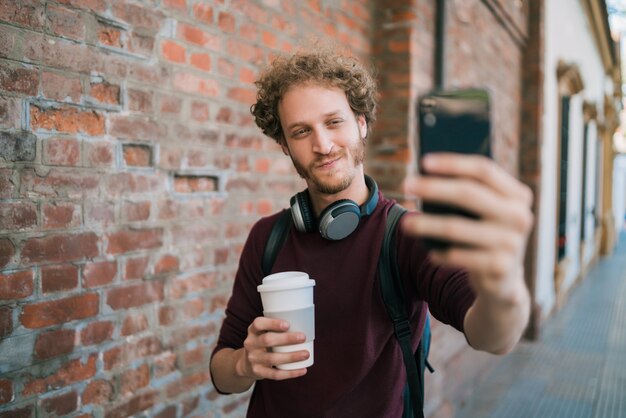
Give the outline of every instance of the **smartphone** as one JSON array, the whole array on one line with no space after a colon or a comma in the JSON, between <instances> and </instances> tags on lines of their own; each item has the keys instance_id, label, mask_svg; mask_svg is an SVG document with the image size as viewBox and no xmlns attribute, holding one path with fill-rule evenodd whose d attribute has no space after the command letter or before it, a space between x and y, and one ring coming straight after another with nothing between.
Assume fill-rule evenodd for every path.
<instances>
[{"instance_id":1,"label":"smartphone","mask_svg":"<svg viewBox=\"0 0 626 418\"><path fill-rule=\"evenodd\" d=\"M421 159L425 154L439 152L450 152L468 154L477 154L492 158L491 139L490 97L488 90L484 89L465 89L461 90L442 90L432 92L418 99L418 121L419 127L418 166L423 175L421 167ZM448 216L458 215L476 218L473 214L451 206L424 202L422 206L422 212ZM441 240L425 239L426 248L435 249L445 249L449 244Z\"/></svg>"}]
</instances>

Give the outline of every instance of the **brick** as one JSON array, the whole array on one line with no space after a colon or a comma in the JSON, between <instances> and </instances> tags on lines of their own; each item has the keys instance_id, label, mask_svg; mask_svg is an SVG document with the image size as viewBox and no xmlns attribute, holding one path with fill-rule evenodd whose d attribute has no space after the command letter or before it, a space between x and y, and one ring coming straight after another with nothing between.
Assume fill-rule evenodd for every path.
<instances>
[{"instance_id":1,"label":"brick","mask_svg":"<svg viewBox=\"0 0 626 418\"><path fill-rule=\"evenodd\" d=\"M134 415L149 408L150 408L156 404L158 399L156 391L151 391L135 396L128 401L120 405L106 411L105 410L104 418L123 418Z\"/></svg>"},{"instance_id":2,"label":"brick","mask_svg":"<svg viewBox=\"0 0 626 418\"><path fill-rule=\"evenodd\" d=\"M192 93L210 97L216 97L220 95L220 84L215 80L201 77L191 73L180 72L175 74L172 82L174 87L179 90L188 93Z\"/></svg>"},{"instance_id":3,"label":"brick","mask_svg":"<svg viewBox=\"0 0 626 418\"><path fill-rule=\"evenodd\" d=\"M126 261L124 277L125 280L134 279L140 279L144 277L147 271L149 261L149 257L138 257L136 258L127 259Z\"/></svg>"},{"instance_id":4,"label":"brick","mask_svg":"<svg viewBox=\"0 0 626 418\"><path fill-rule=\"evenodd\" d=\"M23 271L12 273L0 273L0 300L4 300L23 299L33 294L34 286L32 270Z\"/></svg>"},{"instance_id":5,"label":"brick","mask_svg":"<svg viewBox=\"0 0 626 418\"><path fill-rule=\"evenodd\" d=\"M166 352L155 358L154 363L154 377L157 378L167 375L176 371L176 366L177 358L176 354L170 352Z\"/></svg>"},{"instance_id":6,"label":"brick","mask_svg":"<svg viewBox=\"0 0 626 418\"><path fill-rule=\"evenodd\" d=\"M83 268L83 278L82 282L84 288L91 288L103 286L112 283L117 273L117 261L104 261L102 262L97 262L87 263Z\"/></svg>"},{"instance_id":7,"label":"brick","mask_svg":"<svg viewBox=\"0 0 626 418\"><path fill-rule=\"evenodd\" d=\"M256 91L252 89L235 87L228 90L228 97L238 102L242 103L246 105L252 105L256 100Z\"/></svg>"},{"instance_id":8,"label":"brick","mask_svg":"<svg viewBox=\"0 0 626 418\"><path fill-rule=\"evenodd\" d=\"M164 294L162 282L147 282L139 284L117 288L108 291L106 302L112 309L117 310L141 306L145 304L162 301Z\"/></svg>"},{"instance_id":9,"label":"brick","mask_svg":"<svg viewBox=\"0 0 626 418\"><path fill-rule=\"evenodd\" d=\"M0 2L0 20L35 29L42 29L44 24L45 15L44 8L46 6L37 0L15 0L13 1L4 1Z\"/></svg>"},{"instance_id":10,"label":"brick","mask_svg":"<svg viewBox=\"0 0 626 418\"><path fill-rule=\"evenodd\" d=\"M195 67L201 70L206 71L211 71L211 59L209 54L203 53L195 53L190 55L190 63Z\"/></svg>"},{"instance_id":11,"label":"brick","mask_svg":"<svg viewBox=\"0 0 626 418\"><path fill-rule=\"evenodd\" d=\"M96 372L96 368L97 354L89 356L86 360L78 359L70 361L61 366L57 371L48 376L25 383L22 393L23 396L29 396L35 394L40 394L44 392L64 387L76 382L83 381L92 378Z\"/></svg>"},{"instance_id":12,"label":"brick","mask_svg":"<svg viewBox=\"0 0 626 418\"><path fill-rule=\"evenodd\" d=\"M136 54L143 55L147 57L152 57L153 53L156 42L156 40L153 36L143 35L133 32L131 35L129 45L129 50Z\"/></svg>"},{"instance_id":13,"label":"brick","mask_svg":"<svg viewBox=\"0 0 626 418\"><path fill-rule=\"evenodd\" d=\"M90 167L112 167L115 163L114 159L115 145L108 142L84 142L83 144L84 160L86 165Z\"/></svg>"},{"instance_id":14,"label":"brick","mask_svg":"<svg viewBox=\"0 0 626 418\"><path fill-rule=\"evenodd\" d=\"M154 415L154 418L176 418L177 416L177 409L176 405L169 405L171 406L167 406L160 411Z\"/></svg>"},{"instance_id":15,"label":"brick","mask_svg":"<svg viewBox=\"0 0 626 418\"><path fill-rule=\"evenodd\" d=\"M141 314L130 314L125 317L122 324L121 333L122 336L126 336L136 334L146 330L148 327L148 320L145 315L140 313Z\"/></svg>"},{"instance_id":16,"label":"brick","mask_svg":"<svg viewBox=\"0 0 626 418\"><path fill-rule=\"evenodd\" d=\"M194 387L197 387L207 383L210 381L210 374L208 370L200 372L182 377L179 381L173 383L167 386L166 392L168 397L176 397L183 393L192 391Z\"/></svg>"},{"instance_id":17,"label":"brick","mask_svg":"<svg viewBox=\"0 0 626 418\"><path fill-rule=\"evenodd\" d=\"M182 100L178 97L167 95L160 95L159 99L160 103L160 112L162 113L175 114L179 114L182 108Z\"/></svg>"},{"instance_id":18,"label":"brick","mask_svg":"<svg viewBox=\"0 0 626 418\"><path fill-rule=\"evenodd\" d=\"M117 254L144 249L148 249L160 247L163 243L162 239L163 231L160 229L144 229L142 230L124 230L113 233L107 235L108 244L106 250L107 254Z\"/></svg>"},{"instance_id":19,"label":"brick","mask_svg":"<svg viewBox=\"0 0 626 418\"><path fill-rule=\"evenodd\" d=\"M191 117L195 120L199 122L205 122L209 121L210 116L209 111L209 105L203 102L193 101L191 104Z\"/></svg>"},{"instance_id":20,"label":"brick","mask_svg":"<svg viewBox=\"0 0 626 418\"><path fill-rule=\"evenodd\" d=\"M54 35L71 38L72 40L84 41L86 32L85 25L80 12L52 4L47 6L46 14L48 31Z\"/></svg>"},{"instance_id":21,"label":"brick","mask_svg":"<svg viewBox=\"0 0 626 418\"><path fill-rule=\"evenodd\" d=\"M5 412L0 412L0 418L34 418L34 409L32 405L27 405L29 406L15 408L13 409L3 411Z\"/></svg>"},{"instance_id":22,"label":"brick","mask_svg":"<svg viewBox=\"0 0 626 418\"><path fill-rule=\"evenodd\" d=\"M110 119L110 127L109 132L110 134L119 138L144 140L147 141L155 141L164 139L166 135L166 128L153 119L121 117L115 117Z\"/></svg>"},{"instance_id":23,"label":"brick","mask_svg":"<svg viewBox=\"0 0 626 418\"><path fill-rule=\"evenodd\" d=\"M221 30L226 33L231 33L231 34L235 32L235 26L236 22L233 14L227 12L221 11L218 16L218 25Z\"/></svg>"},{"instance_id":24,"label":"brick","mask_svg":"<svg viewBox=\"0 0 626 418\"><path fill-rule=\"evenodd\" d=\"M35 344L35 351L34 349L35 358L42 360L52 358L57 356L71 353L74 349L76 332L72 329L60 329L44 333L38 335Z\"/></svg>"},{"instance_id":25,"label":"brick","mask_svg":"<svg viewBox=\"0 0 626 418\"><path fill-rule=\"evenodd\" d=\"M102 23L99 23L97 30L97 38L99 43L108 46L118 48L125 48L125 34L119 28L110 26Z\"/></svg>"},{"instance_id":26,"label":"brick","mask_svg":"<svg viewBox=\"0 0 626 418\"><path fill-rule=\"evenodd\" d=\"M152 165L152 148L148 146L138 145L132 144L128 144L123 146L123 153L124 161L127 166L148 167Z\"/></svg>"},{"instance_id":27,"label":"brick","mask_svg":"<svg viewBox=\"0 0 626 418\"><path fill-rule=\"evenodd\" d=\"M212 26L214 22L213 19L214 14L212 6L203 2L198 2L193 5L193 15L198 22Z\"/></svg>"},{"instance_id":28,"label":"brick","mask_svg":"<svg viewBox=\"0 0 626 418\"><path fill-rule=\"evenodd\" d=\"M149 219L150 215L151 206L151 202L147 201L139 202L131 202L127 201L124 202L121 210L122 212L122 219L126 221L144 221Z\"/></svg>"},{"instance_id":29,"label":"brick","mask_svg":"<svg viewBox=\"0 0 626 418\"><path fill-rule=\"evenodd\" d=\"M31 238L26 240L21 252L21 259L23 263L58 262L62 262L94 257L98 255L98 236L93 232L87 232L76 234L53 234L40 238Z\"/></svg>"},{"instance_id":30,"label":"brick","mask_svg":"<svg viewBox=\"0 0 626 418\"><path fill-rule=\"evenodd\" d=\"M89 382L82 394L82 404L85 405L96 404L100 405L105 404L112 400L114 393L113 384L106 380L94 380Z\"/></svg>"},{"instance_id":31,"label":"brick","mask_svg":"<svg viewBox=\"0 0 626 418\"><path fill-rule=\"evenodd\" d=\"M162 12L138 5L121 2L113 2L112 9L115 16L127 22L136 29L140 28L148 30L150 32L157 32L161 27L164 17Z\"/></svg>"},{"instance_id":32,"label":"brick","mask_svg":"<svg viewBox=\"0 0 626 418\"><path fill-rule=\"evenodd\" d=\"M46 327L52 325L63 324L75 320L89 318L98 314L99 306L99 295L92 293L75 296L71 296L63 299L35 303L24 306L20 318L22 325L27 328L33 329Z\"/></svg>"},{"instance_id":33,"label":"brick","mask_svg":"<svg viewBox=\"0 0 626 418\"><path fill-rule=\"evenodd\" d=\"M105 131L104 121L104 117L100 114L94 111L80 111L75 108L71 108L67 107L55 109L42 109L34 105L30 105L31 119L31 127L33 130L40 129L71 133L82 133L94 136L103 135Z\"/></svg>"},{"instance_id":34,"label":"brick","mask_svg":"<svg viewBox=\"0 0 626 418\"><path fill-rule=\"evenodd\" d=\"M260 65L263 63L265 54L262 48L252 45L248 43L239 41L234 39L230 39L227 43L226 53L232 57L236 57L242 60L247 63L255 65Z\"/></svg>"},{"instance_id":35,"label":"brick","mask_svg":"<svg viewBox=\"0 0 626 418\"><path fill-rule=\"evenodd\" d=\"M0 60L0 89L11 92L32 96L37 95L39 77L37 69L25 67L10 65L6 62Z\"/></svg>"},{"instance_id":36,"label":"brick","mask_svg":"<svg viewBox=\"0 0 626 418\"><path fill-rule=\"evenodd\" d=\"M189 277L177 278L174 280L168 281L167 297L177 299L193 293L204 291L215 287L215 280L216 278L214 273L198 273Z\"/></svg>"},{"instance_id":37,"label":"brick","mask_svg":"<svg viewBox=\"0 0 626 418\"><path fill-rule=\"evenodd\" d=\"M116 85L105 82L100 83L91 83L90 96L100 103L106 104L115 105L120 105L120 87Z\"/></svg>"},{"instance_id":38,"label":"brick","mask_svg":"<svg viewBox=\"0 0 626 418\"><path fill-rule=\"evenodd\" d=\"M169 8L178 9L184 12L187 8L187 4L186 0L163 0L163 4L164 6Z\"/></svg>"},{"instance_id":39,"label":"brick","mask_svg":"<svg viewBox=\"0 0 626 418\"><path fill-rule=\"evenodd\" d=\"M169 40L163 40L161 43L161 53L164 58L172 62L179 63L186 63L186 51L185 47L176 42Z\"/></svg>"},{"instance_id":40,"label":"brick","mask_svg":"<svg viewBox=\"0 0 626 418\"><path fill-rule=\"evenodd\" d=\"M128 98L128 109L132 111L136 111L144 113L151 113L153 110L153 96L152 92L144 91L130 88L127 90Z\"/></svg>"},{"instance_id":41,"label":"brick","mask_svg":"<svg viewBox=\"0 0 626 418\"><path fill-rule=\"evenodd\" d=\"M103 355L104 369L109 370L128 364L137 359L144 359L147 357L157 355L161 353L163 349L162 344L158 338L151 336L145 337L134 343L115 347L104 352Z\"/></svg>"},{"instance_id":42,"label":"brick","mask_svg":"<svg viewBox=\"0 0 626 418\"><path fill-rule=\"evenodd\" d=\"M21 230L34 228L37 224L37 208L35 202L23 201L16 201L14 202L0 202L0 230L10 230L14 232Z\"/></svg>"},{"instance_id":43,"label":"brick","mask_svg":"<svg viewBox=\"0 0 626 418\"><path fill-rule=\"evenodd\" d=\"M176 316L176 310L174 307L170 306L164 306L159 309L159 325L164 326L170 325L175 322Z\"/></svg>"},{"instance_id":44,"label":"brick","mask_svg":"<svg viewBox=\"0 0 626 418\"><path fill-rule=\"evenodd\" d=\"M71 138L52 138L43 141L43 150L42 161L47 165L70 166L76 166L80 164L81 160L80 143L78 140Z\"/></svg>"},{"instance_id":45,"label":"brick","mask_svg":"<svg viewBox=\"0 0 626 418\"><path fill-rule=\"evenodd\" d=\"M45 174L41 176L32 169L26 169L21 171L21 177L20 181L21 185L20 192L23 196L33 194L38 197L45 196L53 198L65 197L72 198L87 196L96 196L100 178L99 174L72 170L64 170L56 168L52 168Z\"/></svg>"},{"instance_id":46,"label":"brick","mask_svg":"<svg viewBox=\"0 0 626 418\"><path fill-rule=\"evenodd\" d=\"M81 339L81 344L87 346L101 343L105 341L110 340L113 334L114 326L112 322L108 321L101 321L99 322L93 322L89 324L82 330L80 335Z\"/></svg>"},{"instance_id":47,"label":"brick","mask_svg":"<svg viewBox=\"0 0 626 418\"><path fill-rule=\"evenodd\" d=\"M154 270L155 274L158 274L170 272L174 272L179 270L179 260L176 256L172 255L164 255L156 262Z\"/></svg>"},{"instance_id":48,"label":"brick","mask_svg":"<svg viewBox=\"0 0 626 418\"><path fill-rule=\"evenodd\" d=\"M202 314L204 310L204 304L203 299L197 298L195 299L187 300L184 305L183 310L184 315L188 318L195 318Z\"/></svg>"},{"instance_id":49,"label":"brick","mask_svg":"<svg viewBox=\"0 0 626 418\"><path fill-rule=\"evenodd\" d=\"M129 370L120 375L119 380L119 386L120 394L125 397L138 392L142 388L146 387L149 383L150 377L149 369L148 365L144 364L135 369Z\"/></svg>"},{"instance_id":50,"label":"brick","mask_svg":"<svg viewBox=\"0 0 626 418\"><path fill-rule=\"evenodd\" d=\"M25 161L32 161L35 159L36 151L36 136L30 132L20 131L15 132L0 132L0 158L10 162Z\"/></svg>"},{"instance_id":51,"label":"brick","mask_svg":"<svg viewBox=\"0 0 626 418\"><path fill-rule=\"evenodd\" d=\"M12 308L8 306L0 306L0 340L12 333L13 329Z\"/></svg>"},{"instance_id":52,"label":"brick","mask_svg":"<svg viewBox=\"0 0 626 418\"><path fill-rule=\"evenodd\" d=\"M70 202L53 202L49 203L45 203L42 209L44 229L65 228L67 229L80 226L81 222L81 206Z\"/></svg>"},{"instance_id":53,"label":"brick","mask_svg":"<svg viewBox=\"0 0 626 418\"><path fill-rule=\"evenodd\" d=\"M106 11L107 5L105 0L57 0L58 3L68 5L73 7L78 8L89 10L102 13Z\"/></svg>"},{"instance_id":54,"label":"brick","mask_svg":"<svg viewBox=\"0 0 626 418\"><path fill-rule=\"evenodd\" d=\"M214 51L220 51L221 47L221 38L217 36L204 31L196 26L181 23L177 26L178 32L178 38L199 46L210 49Z\"/></svg>"},{"instance_id":55,"label":"brick","mask_svg":"<svg viewBox=\"0 0 626 418\"><path fill-rule=\"evenodd\" d=\"M0 379L0 405L8 403L12 401L14 397L13 386L11 381L6 379Z\"/></svg>"},{"instance_id":56,"label":"brick","mask_svg":"<svg viewBox=\"0 0 626 418\"><path fill-rule=\"evenodd\" d=\"M42 292L45 294L53 292L71 290L77 288L78 284L78 268L70 264L65 265L49 266L41 266L41 282Z\"/></svg>"},{"instance_id":57,"label":"brick","mask_svg":"<svg viewBox=\"0 0 626 418\"><path fill-rule=\"evenodd\" d=\"M41 409L42 409L49 414L54 414L58 416L64 416L76 410L78 405L78 395L76 391L72 391L67 393L44 399L40 400Z\"/></svg>"},{"instance_id":58,"label":"brick","mask_svg":"<svg viewBox=\"0 0 626 418\"><path fill-rule=\"evenodd\" d=\"M178 175L174 177L174 191L178 193L194 193L213 192L218 190L218 179L210 176L182 176Z\"/></svg>"},{"instance_id":59,"label":"brick","mask_svg":"<svg viewBox=\"0 0 626 418\"><path fill-rule=\"evenodd\" d=\"M234 77L235 71L235 66L231 61L221 58L219 58L217 67L218 71L219 74L226 78L231 79Z\"/></svg>"},{"instance_id":60,"label":"brick","mask_svg":"<svg viewBox=\"0 0 626 418\"><path fill-rule=\"evenodd\" d=\"M21 126L22 100L18 98L8 97L0 97L0 127L15 130L19 130ZM2 40L0 37L0 45Z\"/></svg>"}]
</instances>

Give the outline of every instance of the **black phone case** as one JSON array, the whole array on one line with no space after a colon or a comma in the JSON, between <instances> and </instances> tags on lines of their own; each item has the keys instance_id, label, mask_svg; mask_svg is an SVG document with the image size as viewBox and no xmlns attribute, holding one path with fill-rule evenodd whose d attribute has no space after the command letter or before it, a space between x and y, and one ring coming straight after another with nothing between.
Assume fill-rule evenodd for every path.
<instances>
[{"instance_id":1,"label":"black phone case","mask_svg":"<svg viewBox=\"0 0 626 418\"><path fill-rule=\"evenodd\" d=\"M480 89L436 91L421 98L418 103L419 143L419 156L418 166L421 172L421 157L428 153L439 152L454 152L468 154L479 154L491 158L491 140L490 99L488 91ZM422 206L422 212L447 216L458 215L476 218L475 215L454 207L424 202ZM423 240L428 249L445 249L449 244L444 241L429 239Z\"/></svg>"}]
</instances>

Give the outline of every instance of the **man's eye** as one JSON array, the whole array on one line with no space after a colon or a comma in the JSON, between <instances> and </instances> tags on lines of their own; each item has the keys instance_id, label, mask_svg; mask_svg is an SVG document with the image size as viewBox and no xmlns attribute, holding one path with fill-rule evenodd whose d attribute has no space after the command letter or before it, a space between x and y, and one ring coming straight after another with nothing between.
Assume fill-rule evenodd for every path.
<instances>
[{"instance_id":1,"label":"man's eye","mask_svg":"<svg viewBox=\"0 0 626 418\"><path fill-rule=\"evenodd\" d=\"M308 131L307 129L303 128L301 129L299 129L293 132L292 133L292 137L300 137L305 135Z\"/></svg>"},{"instance_id":2,"label":"man's eye","mask_svg":"<svg viewBox=\"0 0 626 418\"><path fill-rule=\"evenodd\" d=\"M338 125L344 122L343 121L342 119L334 119L329 122L329 125Z\"/></svg>"}]
</instances>

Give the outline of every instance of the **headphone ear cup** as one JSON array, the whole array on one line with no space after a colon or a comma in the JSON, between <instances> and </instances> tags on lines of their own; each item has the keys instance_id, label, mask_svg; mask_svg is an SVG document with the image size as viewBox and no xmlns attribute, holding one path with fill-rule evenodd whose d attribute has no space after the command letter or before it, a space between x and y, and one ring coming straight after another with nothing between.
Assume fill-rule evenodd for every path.
<instances>
[{"instance_id":1,"label":"headphone ear cup","mask_svg":"<svg viewBox=\"0 0 626 418\"><path fill-rule=\"evenodd\" d=\"M291 208L291 212L294 224L297 230L301 232L310 232L314 231L316 222L311 209L310 199L307 192L303 191L298 193L290 199Z\"/></svg>"},{"instance_id":2,"label":"headphone ear cup","mask_svg":"<svg viewBox=\"0 0 626 418\"><path fill-rule=\"evenodd\" d=\"M343 199L335 202L322 211L319 222L319 232L325 239L332 240L340 240L345 238L357 229L361 216L361 211L358 205L354 201L347 199Z\"/></svg>"}]
</instances>

